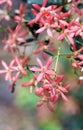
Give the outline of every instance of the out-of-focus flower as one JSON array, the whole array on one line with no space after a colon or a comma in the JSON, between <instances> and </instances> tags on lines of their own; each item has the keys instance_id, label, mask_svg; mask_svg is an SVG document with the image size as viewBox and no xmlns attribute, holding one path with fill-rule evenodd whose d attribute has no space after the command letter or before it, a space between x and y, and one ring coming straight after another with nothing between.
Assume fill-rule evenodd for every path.
<instances>
[{"instance_id":1,"label":"out-of-focus flower","mask_svg":"<svg viewBox=\"0 0 83 130\"><path fill-rule=\"evenodd\" d=\"M11 19L9 13L8 7L6 6L4 6L3 9L0 9L0 21L4 19L8 21ZM9 9L10 9L10 8L9 7Z\"/></svg>"},{"instance_id":2,"label":"out-of-focus flower","mask_svg":"<svg viewBox=\"0 0 83 130\"><path fill-rule=\"evenodd\" d=\"M0 4L4 4L4 3L9 5L7 6L10 6L11 8L12 4L12 0L0 0Z\"/></svg>"},{"instance_id":3,"label":"out-of-focus flower","mask_svg":"<svg viewBox=\"0 0 83 130\"><path fill-rule=\"evenodd\" d=\"M82 13L80 9L78 8L78 4L82 3L81 2L81 0L77 0L76 2L76 0L72 0L70 4L70 8L71 8L77 13L80 15L82 15Z\"/></svg>"},{"instance_id":4,"label":"out-of-focus flower","mask_svg":"<svg viewBox=\"0 0 83 130\"><path fill-rule=\"evenodd\" d=\"M46 55L45 51L49 52L53 52L51 53L55 52L55 48L53 47L53 43L51 42L47 44L45 42L41 41L39 41L39 48L34 51L34 54L37 54L42 52L42 56L45 61L47 58L47 53Z\"/></svg>"},{"instance_id":5,"label":"out-of-focus flower","mask_svg":"<svg viewBox=\"0 0 83 130\"><path fill-rule=\"evenodd\" d=\"M0 70L0 74L5 74L3 73L7 74L5 76L5 80L11 80L12 79L12 75L11 75L13 71L14 73L14 69L12 67L13 63L14 65L14 60L12 60L9 66L7 65L5 61L2 60L1 62L3 66L5 69L4 70Z\"/></svg>"},{"instance_id":6,"label":"out-of-focus flower","mask_svg":"<svg viewBox=\"0 0 83 130\"><path fill-rule=\"evenodd\" d=\"M18 24L15 29L14 32L11 28L7 29L9 30L9 34L11 38L11 41L9 42L14 43L20 44L19 43L27 41L25 40L25 36L27 35L27 30L26 30L21 27L24 27L20 24Z\"/></svg>"},{"instance_id":7,"label":"out-of-focus flower","mask_svg":"<svg viewBox=\"0 0 83 130\"><path fill-rule=\"evenodd\" d=\"M28 33L26 29L25 31L24 27L23 29L21 24L20 24L18 24L15 29L15 30L10 29L12 28L8 28L9 34L7 41L5 38L3 41L5 44L4 49L6 50L7 49L11 51L14 51L15 47L16 49L18 44L19 45L22 41L24 43L26 40L27 33Z\"/></svg>"},{"instance_id":8,"label":"out-of-focus flower","mask_svg":"<svg viewBox=\"0 0 83 130\"><path fill-rule=\"evenodd\" d=\"M16 14L14 18L17 23L22 22L24 17L26 13L26 10L27 6L21 3L19 8L20 9L16 10L15 11Z\"/></svg>"},{"instance_id":9,"label":"out-of-focus flower","mask_svg":"<svg viewBox=\"0 0 83 130\"><path fill-rule=\"evenodd\" d=\"M60 36L59 34L58 40L62 40L66 38L68 39L73 48L73 51L76 51L76 48L74 40L74 36L75 36L79 35L83 37L82 26L77 20L73 20L68 23L66 21L65 23L61 21L60 28L61 26L62 32ZM66 25L66 23L67 23L67 24Z\"/></svg>"},{"instance_id":10,"label":"out-of-focus flower","mask_svg":"<svg viewBox=\"0 0 83 130\"><path fill-rule=\"evenodd\" d=\"M37 75L34 75L32 79L29 81L22 84L23 87L30 87L30 92L31 94L33 90L36 90L37 86Z\"/></svg>"},{"instance_id":11,"label":"out-of-focus flower","mask_svg":"<svg viewBox=\"0 0 83 130\"><path fill-rule=\"evenodd\" d=\"M13 69L17 71L17 73L20 73L18 74L23 73L21 74L26 75L27 74L24 68L23 69L24 65L24 64L23 60L25 59L20 59L19 57L15 56L14 58L15 64L16 65L12 67Z\"/></svg>"}]
</instances>

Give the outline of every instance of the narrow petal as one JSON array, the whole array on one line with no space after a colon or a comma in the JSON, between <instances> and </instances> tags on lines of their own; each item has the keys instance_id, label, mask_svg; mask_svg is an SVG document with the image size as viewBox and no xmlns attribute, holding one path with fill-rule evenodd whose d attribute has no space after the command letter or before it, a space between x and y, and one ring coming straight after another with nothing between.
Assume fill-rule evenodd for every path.
<instances>
[{"instance_id":1,"label":"narrow petal","mask_svg":"<svg viewBox=\"0 0 83 130\"><path fill-rule=\"evenodd\" d=\"M40 73L37 78L37 82L40 82L41 81L43 77L43 73Z\"/></svg>"},{"instance_id":2,"label":"narrow petal","mask_svg":"<svg viewBox=\"0 0 83 130\"><path fill-rule=\"evenodd\" d=\"M28 82L23 83L22 85L23 87L30 86L32 85L33 81L33 79Z\"/></svg>"},{"instance_id":3,"label":"narrow petal","mask_svg":"<svg viewBox=\"0 0 83 130\"><path fill-rule=\"evenodd\" d=\"M20 73L21 72L17 72L15 76L12 77L13 81L13 83L16 83L17 79L18 80Z\"/></svg>"},{"instance_id":4,"label":"narrow petal","mask_svg":"<svg viewBox=\"0 0 83 130\"><path fill-rule=\"evenodd\" d=\"M8 67L6 63L2 60L1 62L2 64L5 68L6 69L8 69Z\"/></svg>"},{"instance_id":5,"label":"narrow petal","mask_svg":"<svg viewBox=\"0 0 83 130\"><path fill-rule=\"evenodd\" d=\"M66 88L59 86L58 85L59 90L60 90L65 93L68 92Z\"/></svg>"},{"instance_id":6,"label":"narrow petal","mask_svg":"<svg viewBox=\"0 0 83 130\"><path fill-rule=\"evenodd\" d=\"M49 102L48 101L47 106L51 112L54 112L55 111L51 103Z\"/></svg>"},{"instance_id":7,"label":"narrow petal","mask_svg":"<svg viewBox=\"0 0 83 130\"><path fill-rule=\"evenodd\" d=\"M35 91L35 94L40 97L42 96L42 92L45 90L41 87Z\"/></svg>"},{"instance_id":8,"label":"narrow petal","mask_svg":"<svg viewBox=\"0 0 83 130\"><path fill-rule=\"evenodd\" d=\"M0 4L2 4L7 1L5 0L0 0Z\"/></svg>"},{"instance_id":9,"label":"narrow petal","mask_svg":"<svg viewBox=\"0 0 83 130\"><path fill-rule=\"evenodd\" d=\"M32 71L39 72L41 71L39 68L35 67L29 69Z\"/></svg>"},{"instance_id":10,"label":"narrow petal","mask_svg":"<svg viewBox=\"0 0 83 130\"><path fill-rule=\"evenodd\" d=\"M15 60L13 59L10 64L11 67L15 62Z\"/></svg>"},{"instance_id":11,"label":"narrow petal","mask_svg":"<svg viewBox=\"0 0 83 130\"><path fill-rule=\"evenodd\" d=\"M39 21L41 19L42 15L42 13L40 13L36 16L35 21L35 22Z\"/></svg>"},{"instance_id":12,"label":"narrow petal","mask_svg":"<svg viewBox=\"0 0 83 130\"><path fill-rule=\"evenodd\" d=\"M10 0L8 0L8 4L11 8L12 4L12 1Z\"/></svg>"},{"instance_id":13,"label":"narrow petal","mask_svg":"<svg viewBox=\"0 0 83 130\"><path fill-rule=\"evenodd\" d=\"M21 71L23 75L26 75L27 73L22 67Z\"/></svg>"},{"instance_id":14,"label":"narrow petal","mask_svg":"<svg viewBox=\"0 0 83 130\"><path fill-rule=\"evenodd\" d=\"M6 70L0 70L0 74L5 73L6 73Z\"/></svg>"},{"instance_id":15,"label":"narrow petal","mask_svg":"<svg viewBox=\"0 0 83 130\"><path fill-rule=\"evenodd\" d=\"M43 0L42 5L44 7L45 7L48 1L49 0Z\"/></svg>"},{"instance_id":16,"label":"narrow petal","mask_svg":"<svg viewBox=\"0 0 83 130\"><path fill-rule=\"evenodd\" d=\"M33 52L35 53L33 54L37 54L41 52L42 50L43 49L39 48Z\"/></svg>"},{"instance_id":17,"label":"narrow petal","mask_svg":"<svg viewBox=\"0 0 83 130\"><path fill-rule=\"evenodd\" d=\"M55 72L52 70L47 70L46 73L51 75L55 75Z\"/></svg>"},{"instance_id":18,"label":"narrow petal","mask_svg":"<svg viewBox=\"0 0 83 130\"><path fill-rule=\"evenodd\" d=\"M50 57L47 62L46 64L46 68L48 68L52 63L52 57Z\"/></svg>"},{"instance_id":19,"label":"narrow petal","mask_svg":"<svg viewBox=\"0 0 83 130\"><path fill-rule=\"evenodd\" d=\"M36 106L39 107L41 107L43 105L43 101L39 101Z\"/></svg>"},{"instance_id":20,"label":"narrow petal","mask_svg":"<svg viewBox=\"0 0 83 130\"><path fill-rule=\"evenodd\" d=\"M19 60L17 56L14 57L16 63L19 65Z\"/></svg>"},{"instance_id":21,"label":"narrow petal","mask_svg":"<svg viewBox=\"0 0 83 130\"><path fill-rule=\"evenodd\" d=\"M7 80L11 80L11 76L10 73L7 73L5 77L6 82Z\"/></svg>"},{"instance_id":22,"label":"narrow petal","mask_svg":"<svg viewBox=\"0 0 83 130\"><path fill-rule=\"evenodd\" d=\"M30 82L27 82L21 85L24 87L28 86L27 87L29 86L30 88L31 84Z\"/></svg>"},{"instance_id":23,"label":"narrow petal","mask_svg":"<svg viewBox=\"0 0 83 130\"><path fill-rule=\"evenodd\" d=\"M68 101L68 98L61 92L62 99L66 102Z\"/></svg>"},{"instance_id":24,"label":"narrow petal","mask_svg":"<svg viewBox=\"0 0 83 130\"><path fill-rule=\"evenodd\" d=\"M43 67L41 60L38 58L37 57L37 61L41 68L42 67Z\"/></svg>"},{"instance_id":25,"label":"narrow petal","mask_svg":"<svg viewBox=\"0 0 83 130\"><path fill-rule=\"evenodd\" d=\"M19 23L16 27L15 32L17 32L21 30L21 25Z\"/></svg>"},{"instance_id":26,"label":"narrow petal","mask_svg":"<svg viewBox=\"0 0 83 130\"><path fill-rule=\"evenodd\" d=\"M42 57L46 62L47 58L47 54L43 52L42 55Z\"/></svg>"},{"instance_id":27,"label":"narrow petal","mask_svg":"<svg viewBox=\"0 0 83 130\"><path fill-rule=\"evenodd\" d=\"M56 8L55 12L61 11L60 10L64 7L62 6L58 6L60 7Z\"/></svg>"},{"instance_id":28,"label":"narrow petal","mask_svg":"<svg viewBox=\"0 0 83 130\"><path fill-rule=\"evenodd\" d=\"M47 27L42 26L44 27L42 27L36 31L36 33L40 33L44 31L46 28Z\"/></svg>"},{"instance_id":29,"label":"narrow petal","mask_svg":"<svg viewBox=\"0 0 83 130\"><path fill-rule=\"evenodd\" d=\"M52 38L53 38L53 35L49 27L47 30L47 32L48 36Z\"/></svg>"},{"instance_id":30,"label":"narrow petal","mask_svg":"<svg viewBox=\"0 0 83 130\"><path fill-rule=\"evenodd\" d=\"M73 47L73 50L76 51L76 48L73 38L69 36L67 36L70 42Z\"/></svg>"},{"instance_id":31,"label":"narrow petal","mask_svg":"<svg viewBox=\"0 0 83 130\"><path fill-rule=\"evenodd\" d=\"M59 75L56 79L57 82L62 82L64 78L64 75Z\"/></svg>"},{"instance_id":32,"label":"narrow petal","mask_svg":"<svg viewBox=\"0 0 83 130\"><path fill-rule=\"evenodd\" d=\"M68 92L70 88L70 84L67 84L65 87L65 88Z\"/></svg>"},{"instance_id":33,"label":"narrow petal","mask_svg":"<svg viewBox=\"0 0 83 130\"><path fill-rule=\"evenodd\" d=\"M57 39L60 40L64 39L65 35L63 32L61 35L59 35Z\"/></svg>"},{"instance_id":34,"label":"narrow petal","mask_svg":"<svg viewBox=\"0 0 83 130\"><path fill-rule=\"evenodd\" d=\"M54 98L53 102L54 104L57 103L58 99L59 99L59 95L57 94Z\"/></svg>"},{"instance_id":35,"label":"narrow petal","mask_svg":"<svg viewBox=\"0 0 83 130\"><path fill-rule=\"evenodd\" d=\"M82 61L82 64L80 63L78 63L82 65L83 65L83 54L81 55L80 53L77 57Z\"/></svg>"},{"instance_id":36,"label":"narrow petal","mask_svg":"<svg viewBox=\"0 0 83 130\"><path fill-rule=\"evenodd\" d=\"M41 8L38 4L32 4L32 6L38 10L42 9Z\"/></svg>"}]
</instances>

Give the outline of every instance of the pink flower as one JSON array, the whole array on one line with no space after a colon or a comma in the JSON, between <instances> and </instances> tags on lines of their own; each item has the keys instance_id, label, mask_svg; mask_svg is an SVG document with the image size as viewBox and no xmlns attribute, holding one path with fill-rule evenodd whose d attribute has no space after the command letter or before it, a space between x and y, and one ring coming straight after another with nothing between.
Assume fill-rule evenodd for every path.
<instances>
[{"instance_id":1,"label":"pink flower","mask_svg":"<svg viewBox=\"0 0 83 130\"><path fill-rule=\"evenodd\" d=\"M43 65L39 58L37 58L37 61L40 67L41 68L34 67L29 69L32 71L39 72L39 74L37 78L37 80L38 82L48 74L49 75L55 75L55 72L53 70L49 69L49 68L52 63L52 58L50 57L47 62L46 65L43 66Z\"/></svg>"},{"instance_id":2,"label":"pink flower","mask_svg":"<svg viewBox=\"0 0 83 130\"><path fill-rule=\"evenodd\" d=\"M3 9L0 9L0 21L4 19L7 21L9 21L11 18L9 14L9 12L7 11L10 11L11 9L10 7L9 10L7 9L9 8L5 5L4 7L3 5Z\"/></svg>"},{"instance_id":3,"label":"pink flower","mask_svg":"<svg viewBox=\"0 0 83 130\"><path fill-rule=\"evenodd\" d=\"M24 43L26 40L27 33L28 33L26 29L25 31L24 27L23 29L21 24L18 24L15 29L15 30L10 29L12 28L8 28L9 33L8 38L9 39L4 39L3 41L5 44L4 49L7 50L7 49L11 51L11 52L16 51L14 50L18 47L16 46L22 42Z\"/></svg>"},{"instance_id":4,"label":"pink flower","mask_svg":"<svg viewBox=\"0 0 83 130\"><path fill-rule=\"evenodd\" d=\"M57 100L58 100L58 99L61 94L61 96L64 101L68 101L67 97L65 96L65 93L67 93L69 91L70 85L69 84L65 86L61 86L62 81L63 82L64 76L63 75L59 75L60 76L54 77L54 78L49 77L49 78L47 77L48 80L50 82L44 86L49 86L50 88L52 88L53 93L52 93L52 97L53 97L52 102L56 103ZM56 100L56 96L57 96L57 100ZM53 94L54 93L54 94Z\"/></svg>"},{"instance_id":5,"label":"pink flower","mask_svg":"<svg viewBox=\"0 0 83 130\"><path fill-rule=\"evenodd\" d=\"M32 93L32 90L37 87L37 75L33 75L35 76L29 81L22 84L23 87L30 87L30 93Z\"/></svg>"},{"instance_id":6,"label":"pink flower","mask_svg":"<svg viewBox=\"0 0 83 130\"><path fill-rule=\"evenodd\" d=\"M41 98L39 102L37 103L37 107L41 107L44 103L46 103L48 108L49 108L50 111L54 112L54 110L53 105L57 103L60 96L62 97L62 98L65 102L68 101L67 96L66 98L65 93L67 93L69 91L70 87L70 85L68 84L64 86L61 85L63 81L64 77L63 75L49 77L51 76L47 75L46 78L41 80L42 85L40 86L38 86L40 87L36 89L35 92L36 95Z\"/></svg>"},{"instance_id":7,"label":"pink flower","mask_svg":"<svg viewBox=\"0 0 83 130\"><path fill-rule=\"evenodd\" d=\"M24 68L23 58L22 61L19 57L15 56L14 58L15 64L15 66L12 66L13 69L17 71L17 73L21 74L20 73L20 72L24 75L26 75L27 74Z\"/></svg>"},{"instance_id":8,"label":"pink flower","mask_svg":"<svg viewBox=\"0 0 83 130\"><path fill-rule=\"evenodd\" d=\"M12 4L12 0L0 0L0 4L2 4L7 3L11 8Z\"/></svg>"},{"instance_id":9,"label":"pink flower","mask_svg":"<svg viewBox=\"0 0 83 130\"><path fill-rule=\"evenodd\" d=\"M46 31L48 35L48 36L52 38L53 36L52 32L51 31L51 27L53 27L53 25L48 23L45 23L43 27L39 28L36 32L36 33L40 33L44 31L45 29Z\"/></svg>"},{"instance_id":10,"label":"pink flower","mask_svg":"<svg viewBox=\"0 0 83 130\"><path fill-rule=\"evenodd\" d=\"M15 12L17 15L16 14L14 18L15 20L15 21L19 23L20 22L22 22L24 17L26 13L26 10L27 6L26 5L21 3L19 9L17 10L15 10Z\"/></svg>"},{"instance_id":11,"label":"pink flower","mask_svg":"<svg viewBox=\"0 0 83 130\"><path fill-rule=\"evenodd\" d=\"M77 7L79 3L80 5L81 1L82 0L79 0L75 1L77 0L72 0L70 5L73 9L74 11L80 15L82 15L82 14L81 10Z\"/></svg>"},{"instance_id":12,"label":"pink flower","mask_svg":"<svg viewBox=\"0 0 83 130\"><path fill-rule=\"evenodd\" d=\"M2 60L1 62L3 66L5 69L4 70L0 70L0 74L5 74L3 73L7 74L5 76L5 80L11 80L12 79L12 75L11 75L13 71L14 73L14 69L12 67L13 63L14 65L14 61L13 59L8 67L6 63L6 62Z\"/></svg>"},{"instance_id":13,"label":"pink flower","mask_svg":"<svg viewBox=\"0 0 83 130\"><path fill-rule=\"evenodd\" d=\"M18 43L18 44L22 42L23 42L27 41L25 39L26 34L27 36L27 30L26 30L22 28L22 24L18 24L15 29L14 32L10 27L9 30L9 34L11 38L11 41L9 41L13 44L14 43Z\"/></svg>"},{"instance_id":14,"label":"pink flower","mask_svg":"<svg viewBox=\"0 0 83 130\"><path fill-rule=\"evenodd\" d=\"M52 30L52 29L56 29L58 25L58 22L54 22L56 21L54 20L56 16L56 14L55 16L56 12L60 11L62 8L62 6L61 6L57 8L57 6L53 5L54 6L45 7L41 7L41 10L40 7L40 6L36 4L33 4L33 5L36 9L37 7L39 11L40 10L40 12L36 12L38 11L33 10L33 14L37 16L27 24L33 25L31 24L38 22L39 22L40 26L40 27L36 32L36 33L40 33L44 31L45 29L46 31L48 35L48 36L53 37Z\"/></svg>"},{"instance_id":15,"label":"pink flower","mask_svg":"<svg viewBox=\"0 0 83 130\"><path fill-rule=\"evenodd\" d=\"M76 47L74 41L74 36L80 35L81 37L83 35L82 31L81 27L82 28L81 24L75 20L72 20L72 21L68 23L63 21L61 21L60 26L63 32L59 35L58 40L62 40L66 38L67 38L70 43L72 46L74 51L76 51Z\"/></svg>"},{"instance_id":16,"label":"pink flower","mask_svg":"<svg viewBox=\"0 0 83 130\"><path fill-rule=\"evenodd\" d=\"M54 112L53 103L52 101L51 93L54 93L52 92L52 88L50 86L43 86L37 89L35 93L36 93L37 96L41 97L41 101L40 101L37 103L37 107L41 107L45 103L47 104L47 106L51 112ZM53 95L56 96L56 95ZM56 97L57 98L57 97ZM57 100L57 99L56 100Z\"/></svg>"},{"instance_id":17,"label":"pink flower","mask_svg":"<svg viewBox=\"0 0 83 130\"><path fill-rule=\"evenodd\" d=\"M5 0L0 0L0 4L2 4L7 1Z\"/></svg>"},{"instance_id":18,"label":"pink flower","mask_svg":"<svg viewBox=\"0 0 83 130\"><path fill-rule=\"evenodd\" d=\"M53 52L51 53L55 52L55 48L53 47L53 43L51 42L46 45L46 43L42 41L39 41L39 48L33 52L35 53L33 54L37 54L42 52L42 56L45 61L47 58L47 53L46 55L45 51L49 52Z\"/></svg>"},{"instance_id":19,"label":"pink flower","mask_svg":"<svg viewBox=\"0 0 83 130\"><path fill-rule=\"evenodd\" d=\"M36 14L36 18L32 19L29 23L29 24L33 24L39 21L40 18L42 18L42 15L46 14L47 12L45 7L47 3L48 0L43 0L42 5L42 7L41 7L37 4L33 4L33 7L39 11L40 12L38 12L33 9L32 8L32 12L35 16Z\"/></svg>"}]
</instances>

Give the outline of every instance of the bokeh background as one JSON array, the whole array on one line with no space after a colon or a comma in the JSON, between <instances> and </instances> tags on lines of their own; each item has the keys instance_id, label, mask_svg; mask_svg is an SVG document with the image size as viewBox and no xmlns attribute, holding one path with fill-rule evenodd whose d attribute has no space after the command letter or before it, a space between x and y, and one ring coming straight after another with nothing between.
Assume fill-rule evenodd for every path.
<instances>
[{"instance_id":1,"label":"bokeh background","mask_svg":"<svg viewBox=\"0 0 83 130\"><path fill-rule=\"evenodd\" d=\"M60 66L59 71L63 74L64 72L66 77L64 82L69 83L67 82L71 83L71 87L72 86L68 95L68 97L69 101L66 103L61 100L59 101L57 105L55 105L55 111L54 113L50 112L46 106L42 106L41 108L37 108L36 105L37 101L39 100L33 93L31 94L30 95L29 88L25 88L21 87L21 84L25 81L29 80L30 79L32 75L30 73L28 77L24 77L20 79L19 80L17 83L16 88L14 93L10 93L12 92L7 88L8 84L9 83L4 81L4 76L2 75L0 75L0 130L83 130L83 86L79 87L76 81L76 77L77 78L73 73L73 71L74 70L70 69L70 63L67 61L66 63L66 58L62 58L60 61ZM1 41L3 39L4 33L3 34L0 30L0 60L3 59L8 63L10 62L12 57L10 53L6 52L3 51L3 45ZM19 4L21 1L22 0L15 1L17 0L13 0L14 8L18 8ZM9 23L3 24L3 28L4 27L9 25L12 26L12 21ZM63 48L67 49L67 47L62 48L65 49ZM0 64L0 68L1 70L1 66Z\"/></svg>"}]
</instances>

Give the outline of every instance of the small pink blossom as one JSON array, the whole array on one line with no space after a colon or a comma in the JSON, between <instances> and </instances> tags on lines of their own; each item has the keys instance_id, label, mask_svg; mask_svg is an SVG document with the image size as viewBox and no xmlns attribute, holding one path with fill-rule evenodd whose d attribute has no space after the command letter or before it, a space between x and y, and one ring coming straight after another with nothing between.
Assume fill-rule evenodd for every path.
<instances>
[{"instance_id":1,"label":"small pink blossom","mask_svg":"<svg viewBox=\"0 0 83 130\"><path fill-rule=\"evenodd\" d=\"M51 41L50 43L46 45L46 43L42 41L39 41L39 48L34 51L34 54L38 54L41 53L44 60L48 59L47 58L47 53L46 55L45 51L49 52L53 52L51 53L55 52L55 48L53 47L53 43Z\"/></svg>"},{"instance_id":2,"label":"small pink blossom","mask_svg":"<svg viewBox=\"0 0 83 130\"><path fill-rule=\"evenodd\" d=\"M20 43L23 42L23 43L26 42L26 38L27 34L28 33L26 29L22 28L22 25L20 24L18 24L15 29L16 30L12 30L9 26L8 31L9 33L8 38L3 40L4 44L5 42L4 50L8 50L7 49L11 51L11 52L15 51L15 50Z\"/></svg>"},{"instance_id":3,"label":"small pink blossom","mask_svg":"<svg viewBox=\"0 0 83 130\"><path fill-rule=\"evenodd\" d=\"M34 67L29 69L32 71L39 72L39 74L37 78L38 83L43 77L44 79L44 76L48 74L49 75L55 75L55 72L53 70L49 69L49 68L52 63L52 58L50 57L47 62L46 65L43 66L43 65L40 59L38 57L37 59L38 65L39 63L40 68Z\"/></svg>"},{"instance_id":4,"label":"small pink blossom","mask_svg":"<svg viewBox=\"0 0 83 130\"><path fill-rule=\"evenodd\" d=\"M12 0L0 0L0 4L5 4L3 3L9 4L7 5L11 7L12 5Z\"/></svg>"},{"instance_id":5,"label":"small pink blossom","mask_svg":"<svg viewBox=\"0 0 83 130\"><path fill-rule=\"evenodd\" d=\"M16 65L11 67L15 69L13 70L16 70L20 75L20 71L23 75L26 75L27 74L24 68L23 59L22 61L19 57L15 56L14 58L15 64Z\"/></svg>"},{"instance_id":6,"label":"small pink blossom","mask_svg":"<svg viewBox=\"0 0 83 130\"><path fill-rule=\"evenodd\" d=\"M17 23L21 22L22 24L23 21L24 15L25 17L27 5L21 3L18 10L15 10L15 12L17 15L16 14L14 18Z\"/></svg>"},{"instance_id":7,"label":"small pink blossom","mask_svg":"<svg viewBox=\"0 0 83 130\"><path fill-rule=\"evenodd\" d=\"M13 63L14 65L14 60L12 60L9 66L7 65L5 61L2 60L1 62L3 66L5 69L4 70L0 70L0 74L5 74L3 73L7 74L5 76L5 80L11 80L12 78L12 73L14 70L12 67Z\"/></svg>"}]
</instances>

